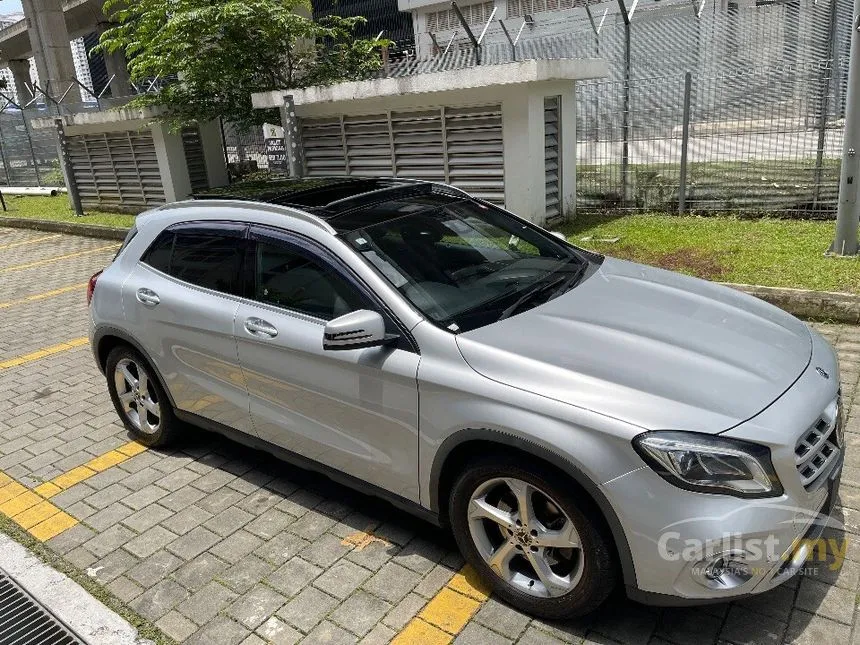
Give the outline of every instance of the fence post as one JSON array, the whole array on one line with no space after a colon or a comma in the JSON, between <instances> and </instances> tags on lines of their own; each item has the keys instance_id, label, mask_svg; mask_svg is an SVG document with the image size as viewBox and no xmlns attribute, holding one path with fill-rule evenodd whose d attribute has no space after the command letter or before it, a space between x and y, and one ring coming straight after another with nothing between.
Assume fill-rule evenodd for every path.
<instances>
[{"instance_id":1,"label":"fence post","mask_svg":"<svg viewBox=\"0 0 860 645\"><path fill-rule=\"evenodd\" d=\"M820 193L823 168L824 150L826 143L826 132L828 111L830 107L829 102L833 73L836 62L836 57L833 50L835 41L834 34L836 27L836 0L831 0L829 28L827 33L828 59L821 80L821 95L819 101L819 107L820 111L818 123L818 132L815 169L814 173L813 196L813 211L817 211Z\"/></svg>"},{"instance_id":2,"label":"fence post","mask_svg":"<svg viewBox=\"0 0 860 645\"><path fill-rule=\"evenodd\" d=\"M619 5L624 22L624 35L625 39L624 56L622 127L623 138L622 143L621 173L622 177L622 206L629 206L632 202L632 190L630 178L629 159L630 119L630 88L631 66L631 31L630 27L631 21L624 0L618 0Z\"/></svg>"},{"instance_id":3,"label":"fence post","mask_svg":"<svg viewBox=\"0 0 860 645\"><path fill-rule=\"evenodd\" d=\"M296 115L293 95L289 94L283 97L283 104L280 109L282 125L284 129L284 135L290 174L294 178L304 176L304 170L302 142L298 126L298 119Z\"/></svg>"},{"instance_id":4,"label":"fence post","mask_svg":"<svg viewBox=\"0 0 860 645\"><path fill-rule=\"evenodd\" d=\"M691 90L691 72L685 72L684 85L683 114L681 151L679 184L679 195L678 210L679 214L684 214L686 209L687 177L690 118Z\"/></svg>"},{"instance_id":5,"label":"fence post","mask_svg":"<svg viewBox=\"0 0 860 645\"><path fill-rule=\"evenodd\" d=\"M56 127L58 138L58 147L59 155L68 194L74 211L77 216L83 216L84 214L78 189L74 175L74 171L69 154L68 147L68 141L65 135L63 119L57 117L54 121Z\"/></svg>"}]
</instances>

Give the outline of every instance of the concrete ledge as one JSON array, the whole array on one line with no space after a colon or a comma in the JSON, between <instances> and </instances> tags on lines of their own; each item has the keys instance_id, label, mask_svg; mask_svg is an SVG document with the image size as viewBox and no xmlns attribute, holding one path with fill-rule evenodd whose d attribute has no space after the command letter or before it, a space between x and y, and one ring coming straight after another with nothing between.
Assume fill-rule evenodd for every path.
<instances>
[{"instance_id":1,"label":"concrete ledge","mask_svg":"<svg viewBox=\"0 0 860 645\"><path fill-rule=\"evenodd\" d=\"M584 58L580 59L547 59L531 60L502 64L480 66L400 77L343 82L328 86L313 86L303 89L270 91L252 94L252 104L255 109L282 107L284 95L292 94L296 106L336 102L348 102L397 96L476 89L544 81L589 79L607 77L609 64L603 59Z\"/></svg>"},{"instance_id":2,"label":"concrete ledge","mask_svg":"<svg viewBox=\"0 0 860 645\"><path fill-rule=\"evenodd\" d=\"M127 234L129 229L112 227L94 224L25 218L0 217L0 226L50 232L57 232L104 239L123 240Z\"/></svg>"},{"instance_id":3,"label":"concrete ledge","mask_svg":"<svg viewBox=\"0 0 860 645\"><path fill-rule=\"evenodd\" d=\"M783 288L741 284L724 283L725 285L739 290L759 298L776 306L800 318L855 324L860 323L860 296L852 294L835 292L825 292L788 288Z\"/></svg>"}]
</instances>

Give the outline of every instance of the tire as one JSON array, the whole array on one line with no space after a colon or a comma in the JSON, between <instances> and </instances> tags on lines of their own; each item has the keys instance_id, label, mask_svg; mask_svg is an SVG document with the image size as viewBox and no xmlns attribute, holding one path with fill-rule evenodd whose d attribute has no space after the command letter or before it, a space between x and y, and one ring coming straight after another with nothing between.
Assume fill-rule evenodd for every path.
<instances>
[{"instance_id":1,"label":"tire","mask_svg":"<svg viewBox=\"0 0 860 645\"><path fill-rule=\"evenodd\" d=\"M617 560L609 532L596 506L583 494L577 496L578 486L556 471L523 459L509 456L488 456L470 464L454 483L449 500L449 518L455 539L466 560L491 586L496 595L518 609L541 618L557 620L585 615L597 609L616 588L618 573ZM532 508L531 521L515 525L521 516L517 500L530 498ZM490 507L509 511L503 522L487 519L485 509ZM579 549L544 546L538 543L579 544ZM536 562L544 572L543 578L537 575L538 567L531 563ZM496 571L487 561L494 559L500 570Z\"/></svg>"},{"instance_id":2,"label":"tire","mask_svg":"<svg viewBox=\"0 0 860 645\"><path fill-rule=\"evenodd\" d=\"M169 400L152 367L139 353L129 346L121 345L112 349L107 358L105 370L110 397L119 416L126 428L136 441L150 447L165 446L173 439L178 430L179 425ZM146 411L142 419L139 410ZM133 381L137 381L137 390L133 385ZM141 381L141 375L146 377Z\"/></svg>"}]
</instances>

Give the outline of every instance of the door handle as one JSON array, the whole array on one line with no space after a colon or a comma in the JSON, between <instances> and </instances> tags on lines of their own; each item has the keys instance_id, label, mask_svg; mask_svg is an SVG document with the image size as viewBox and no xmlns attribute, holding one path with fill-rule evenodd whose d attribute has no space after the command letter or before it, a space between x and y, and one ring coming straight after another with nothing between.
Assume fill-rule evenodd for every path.
<instances>
[{"instance_id":1,"label":"door handle","mask_svg":"<svg viewBox=\"0 0 860 645\"><path fill-rule=\"evenodd\" d=\"M153 291L146 288L139 288L136 293L137 300L144 305L154 307L160 303L160 297Z\"/></svg>"},{"instance_id":2,"label":"door handle","mask_svg":"<svg viewBox=\"0 0 860 645\"><path fill-rule=\"evenodd\" d=\"M259 318L252 317L245 320L244 326L247 332L255 336L260 337L275 338L278 334L278 330L273 325L266 321Z\"/></svg>"}]
</instances>

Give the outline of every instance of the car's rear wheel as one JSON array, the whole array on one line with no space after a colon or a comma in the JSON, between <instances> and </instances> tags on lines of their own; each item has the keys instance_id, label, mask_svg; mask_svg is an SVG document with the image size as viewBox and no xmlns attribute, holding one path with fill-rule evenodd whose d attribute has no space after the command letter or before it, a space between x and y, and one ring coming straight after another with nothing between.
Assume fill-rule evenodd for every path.
<instances>
[{"instance_id":1,"label":"car's rear wheel","mask_svg":"<svg viewBox=\"0 0 860 645\"><path fill-rule=\"evenodd\" d=\"M127 346L120 346L113 349L108 355L105 372L112 401L127 430L141 443L148 446L163 446L170 440L176 429L177 422L168 398L147 361L135 350Z\"/></svg>"},{"instance_id":2,"label":"car's rear wheel","mask_svg":"<svg viewBox=\"0 0 860 645\"><path fill-rule=\"evenodd\" d=\"M595 516L592 502L573 494L578 488L562 476L545 468L532 467L522 460L500 456L485 458L463 472L452 487L449 505L451 523L456 540L467 561L489 581L497 595L519 609L544 618L560 619L583 615L596 609L610 594L616 583L617 567L609 536L601 519Z\"/></svg>"}]
</instances>

